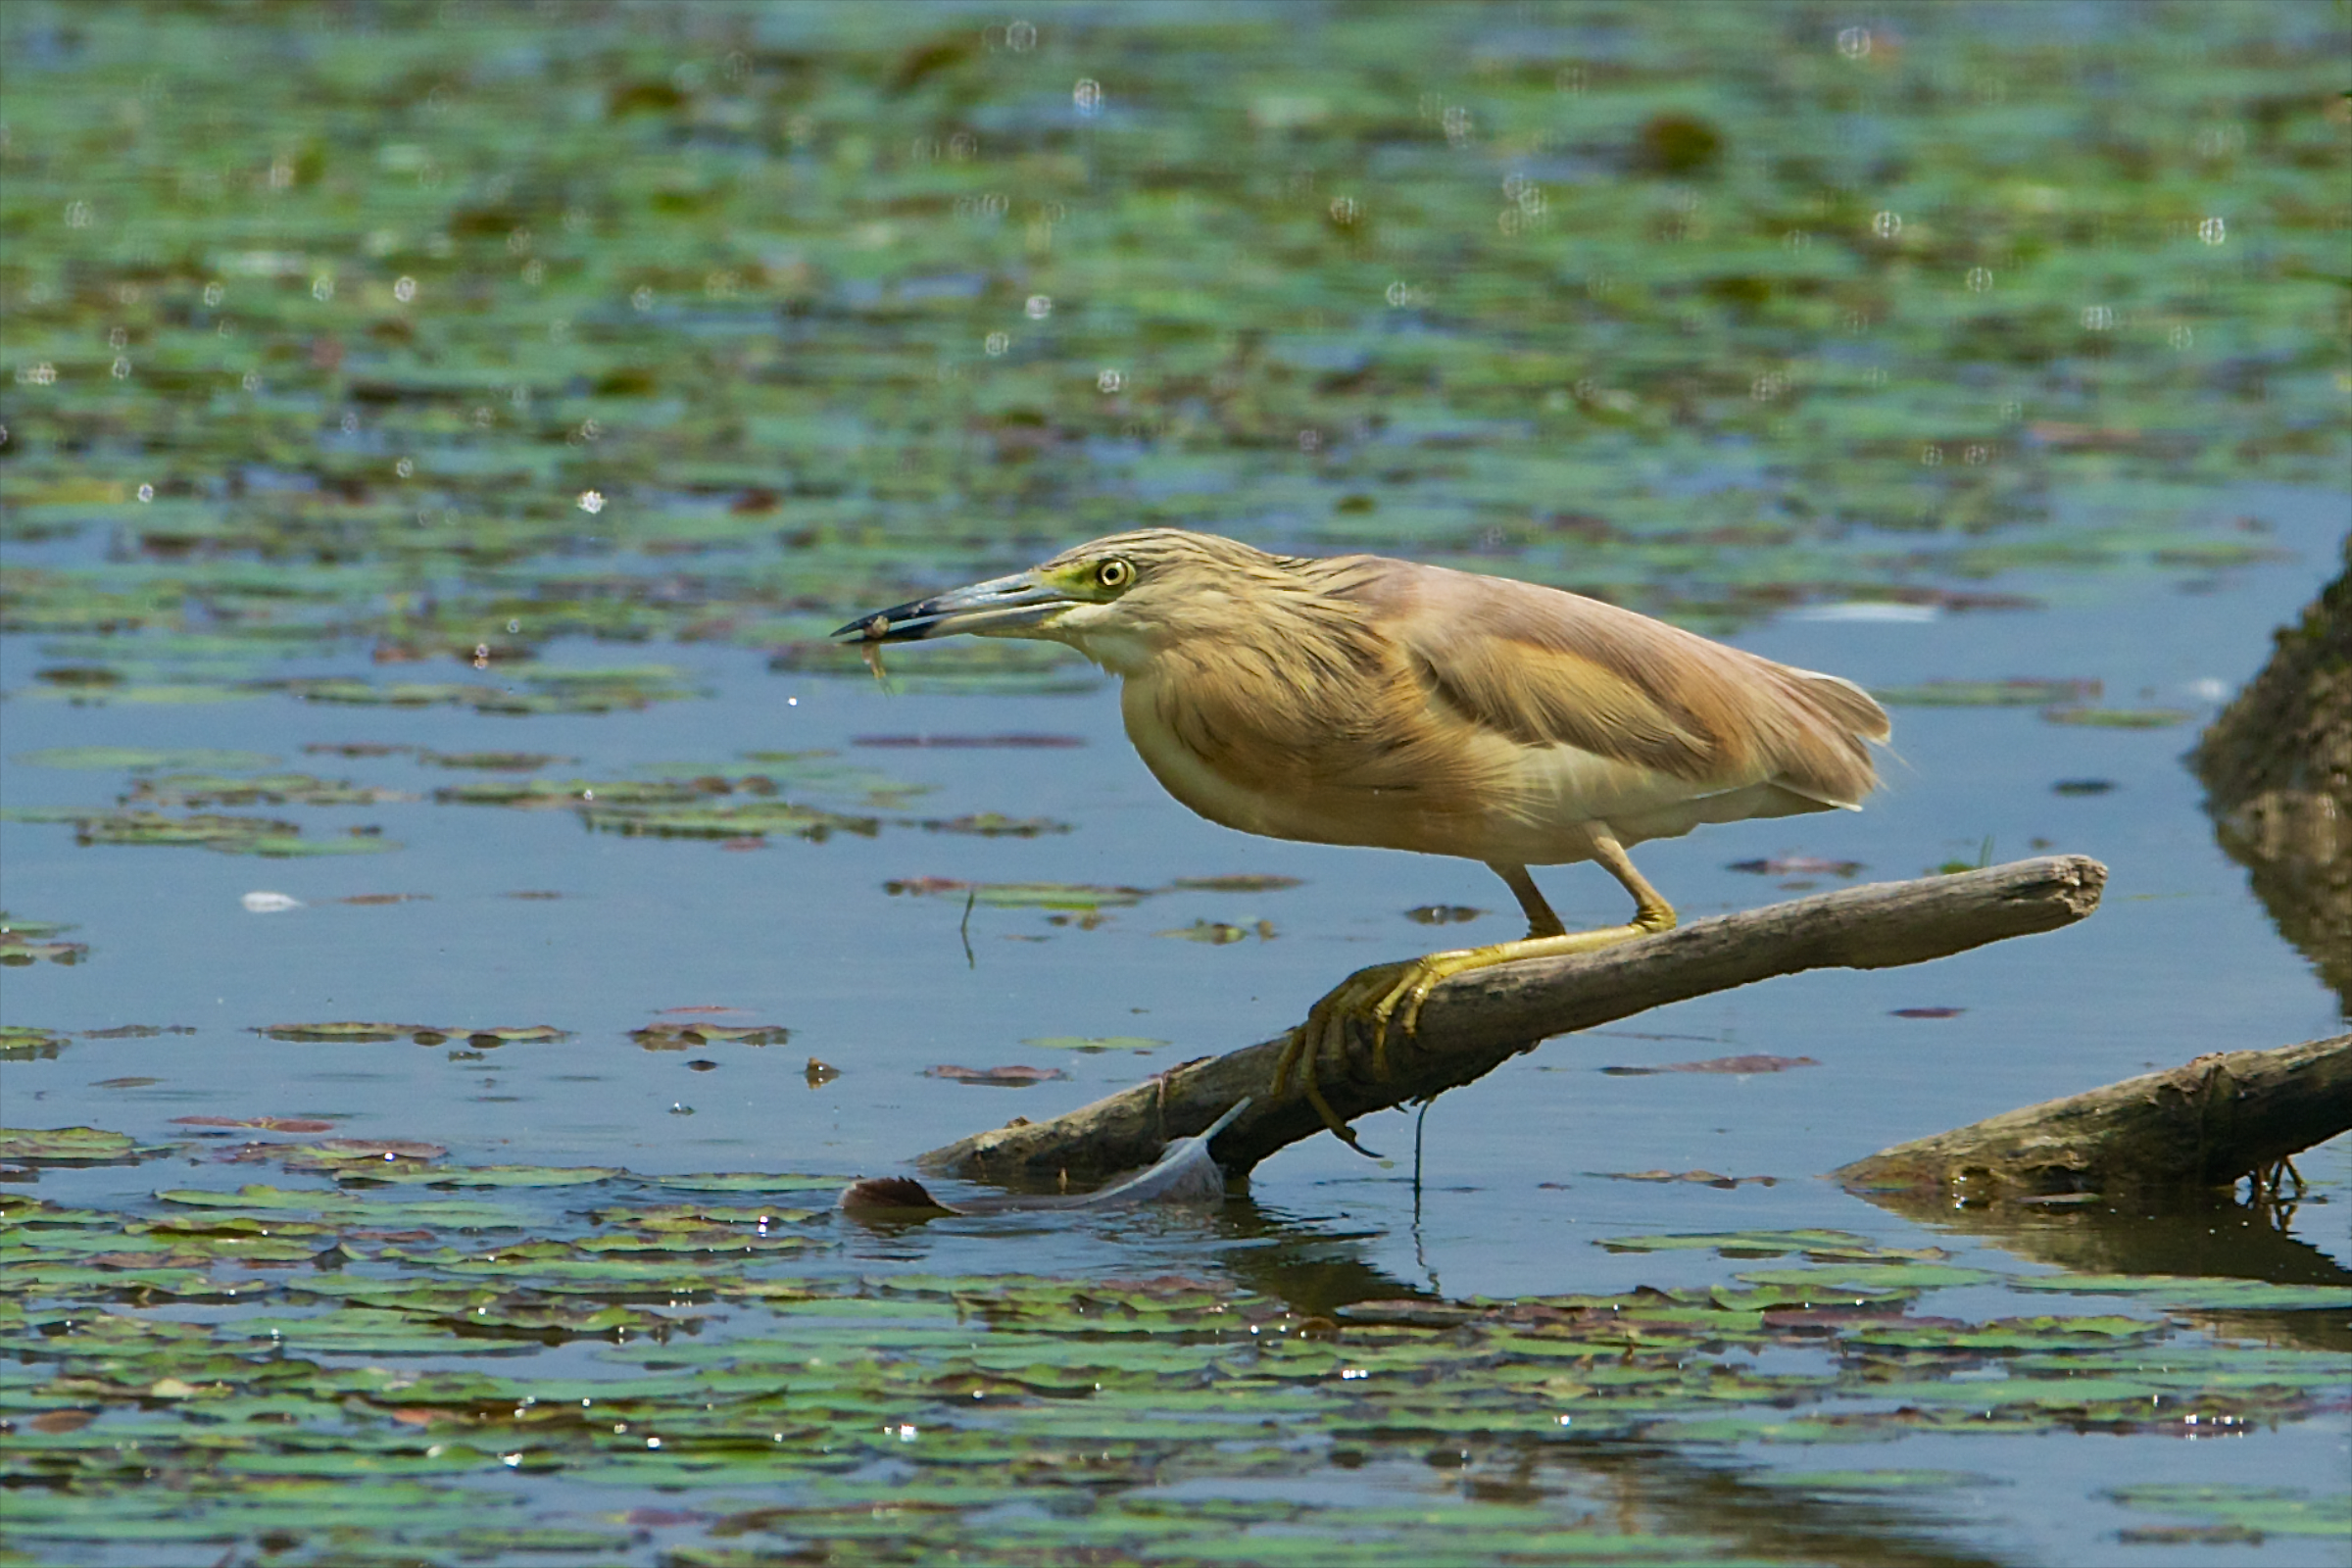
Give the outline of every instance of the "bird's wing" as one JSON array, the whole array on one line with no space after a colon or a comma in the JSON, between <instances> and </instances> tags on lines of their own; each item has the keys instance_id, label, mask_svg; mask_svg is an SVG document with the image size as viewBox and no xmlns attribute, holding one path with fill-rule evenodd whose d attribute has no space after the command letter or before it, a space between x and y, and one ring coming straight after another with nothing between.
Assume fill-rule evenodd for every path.
<instances>
[{"instance_id":1,"label":"bird's wing","mask_svg":"<svg viewBox=\"0 0 2352 1568\"><path fill-rule=\"evenodd\" d=\"M1421 568L1409 604L1392 624L1416 680L1436 704L1523 745L1558 744L1695 781L1720 775L1740 737L1703 699L1717 650L1703 640L1592 600L1513 581Z\"/></svg>"}]
</instances>

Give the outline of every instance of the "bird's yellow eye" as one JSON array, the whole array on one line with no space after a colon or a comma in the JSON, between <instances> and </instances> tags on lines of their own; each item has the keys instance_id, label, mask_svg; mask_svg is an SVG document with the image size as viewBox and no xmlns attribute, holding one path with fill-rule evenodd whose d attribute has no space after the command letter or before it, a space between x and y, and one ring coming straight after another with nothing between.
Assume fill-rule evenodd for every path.
<instances>
[{"instance_id":1,"label":"bird's yellow eye","mask_svg":"<svg viewBox=\"0 0 2352 1568\"><path fill-rule=\"evenodd\" d=\"M1123 559L1113 558L1104 561L1097 567L1095 575L1099 584L1105 589L1117 590L1128 586L1134 579L1135 571L1131 564Z\"/></svg>"}]
</instances>

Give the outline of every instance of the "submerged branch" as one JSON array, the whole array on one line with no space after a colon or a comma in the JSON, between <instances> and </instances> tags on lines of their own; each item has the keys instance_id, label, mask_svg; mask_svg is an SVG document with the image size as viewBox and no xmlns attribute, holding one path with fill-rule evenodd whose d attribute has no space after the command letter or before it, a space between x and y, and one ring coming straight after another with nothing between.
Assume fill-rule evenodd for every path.
<instances>
[{"instance_id":1,"label":"submerged branch","mask_svg":"<svg viewBox=\"0 0 2352 1568\"><path fill-rule=\"evenodd\" d=\"M1325 1095L1345 1118L1404 1104L1473 1081L1547 1037L1595 1026L1667 1004L1818 967L1879 968L1923 962L1996 941L2071 925L2096 908L2106 873L2097 860L2072 856L2035 858L1970 872L1851 888L1689 924L1594 953L1514 962L1456 976L1431 993L1414 1038L1391 1040L1389 1081L1372 1078L1369 1044L1352 1037L1345 1066L1325 1060L1320 1067ZM1282 1038L1183 1066L1054 1119L988 1131L919 1156L922 1168L944 1174L1018 1184L1148 1166L1170 1139L1197 1135L1248 1095L1259 1100L1216 1140L1216 1159L1228 1172L1243 1172L1281 1148L1323 1131L1321 1120L1295 1085L1281 1099L1267 1099L1267 1086Z\"/></svg>"},{"instance_id":2,"label":"submerged branch","mask_svg":"<svg viewBox=\"0 0 2352 1568\"><path fill-rule=\"evenodd\" d=\"M2352 1033L2275 1050L2216 1053L2177 1067L2020 1109L1888 1150L1839 1168L1833 1177L1854 1190L1936 1195L1938 1200L2019 1200L2083 1193L2117 1196L2225 1187L2352 1128Z\"/></svg>"}]
</instances>

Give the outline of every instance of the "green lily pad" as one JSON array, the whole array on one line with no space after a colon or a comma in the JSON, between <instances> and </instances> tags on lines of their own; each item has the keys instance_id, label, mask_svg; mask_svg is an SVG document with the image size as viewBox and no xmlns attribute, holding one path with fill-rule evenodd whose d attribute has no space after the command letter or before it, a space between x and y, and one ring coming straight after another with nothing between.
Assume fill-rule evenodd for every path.
<instances>
[{"instance_id":1,"label":"green lily pad","mask_svg":"<svg viewBox=\"0 0 2352 1568\"><path fill-rule=\"evenodd\" d=\"M0 1128L0 1157L33 1163L65 1164L110 1162L131 1155L136 1146L130 1135L79 1126L48 1129Z\"/></svg>"},{"instance_id":2,"label":"green lily pad","mask_svg":"<svg viewBox=\"0 0 2352 1568\"><path fill-rule=\"evenodd\" d=\"M0 808L0 818L39 822L71 822L76 828L76 842L82 845L198 847L224 853L278 858L293 858L386 853L402 846L369 830L354 830L335 837L305 838L300 824L286 820L209 813L175 816L144 808Z\"/></svg>"},{"instance_id":3,"label":"green lily pad","mask_svg":"<svg viewBox=\"0 0 2352 1568\"><path fill-rule=\"evenodd\" d=\"M1046 882L973 883L949 878L923 877L886 881L884 891L895 896L935 897L968 900L986 907L1088 911L1132 906L1148 896L1147 890L1126 887Z\"/></svg>"},{"instance_id":4,"label":"green lily pad","mask_svg":"<svg viewBox=\"0 0 2352 1568\"><path fill-rule=\"evenodd\" d=\"M2313 1310L2352 1307L2352 1286L2289 1285L2247 1279L2158 1276L2062 1274L2014 1278L2009 1283L2012 1289L2069 1294L2143 1297L2166 1306L2185 1310Z\"/></svg>"},{"instance_id":5,"label":"green lily pad","mask_svg":"<svg viewBox=\"0 0 2352 1568\"><path fill-rule=\"evenodd\" d=\"M156 749L109 746L75 746L47 748L14 755L12 760L28 765L53 768L138 771L257 771L277 765L281 759L265 753L215 749Z\"/></svg>"},{"instance_id":6,"label":"green lily pad","mask_svg":"<svg viewBox=\"0 0 2352 1568\"><path fill-rule=\"evenodd\" d=\"M660 1023L630 1031L630 1038L647 1051L680 1051L711 1044L738 1044L762 1047L787 1043L790 1037L789 1029L778 1026L728 1026L703 1022L690 1023Z\"/></svg>"},{"instance_id":7,"label":"green lily pad","mask_svg":"<svg viewBox=\"0 0 2352 1568\"><path fill-rule=\"evenodd\" d=\"M71 1037L61 1032L33 1026L10 1024L0 1026L0 1060L25 1060L55 1057L71 1041Z\"/></svg>"},{"instance_id":8,"label":"green lily pad","mask_svg":"<svg viewBox=\"0 0 2352 1568\"><path fill-rule=\"evenodd\" d=\"M1892 707L2021 707L2042 708L2082 703L2100 696L2104 683L2094 679L2063 678L2012 678L2000 680L1934 680L1917 685L1874 689L1872 695L1883 705Z\"/></svg>"},{"instance_id":9,"label":"green lily pad","mask_svg":"<svg viewBox=\"0 0 2352 1568\"><path fill-rule=\"evenodd\" d=\"M2068 725L2105 728L2145 729L2174 727L2188 722L2194 715L2184 710L2165 708L2127 709L2076 706L2046 709L2041 715L2045 721Z\"/></svg>"}]
</instances>

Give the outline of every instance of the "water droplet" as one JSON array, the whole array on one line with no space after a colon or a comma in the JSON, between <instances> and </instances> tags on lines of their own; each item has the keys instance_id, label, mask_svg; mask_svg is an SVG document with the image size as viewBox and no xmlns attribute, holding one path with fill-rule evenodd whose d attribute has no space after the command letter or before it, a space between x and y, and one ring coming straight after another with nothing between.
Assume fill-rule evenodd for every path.
<instances>
[{"instance_id":1,"label":"water droplet","mask_svg":"<svg viewBox=\"0 0 2352 1568\"><path fill-rule=\"evenodd\" d=\"M126 358L119 357L114 360L109 371L116 380L126 379L131 372L131 362Z\"/></svg>"},{"instance_id":2,"label":"water droplet","mask_svg":"<svg viewBox=\"0 0 2352 1568\"><path fill-rule=\"evenodd\" d=\"M1009 347L1009 335L1002 331L988 333L984 341L985 352L991 357L1000 357L1006 353Z\"/></svg>"},{"instance_id":3,"label":"water droplet","mask_svg":"<svg viewBox=\"0 0 2352 1568\"><path fill-rule=\"evenodd\" d=\"M608 502L601 492L594 489L582 491L577 500L576 504L580 510L592 515L599 514Z\"/></svg>"},{"instance_id":4,"label":"water droplet","mask_svg":"<svg viewBox=\"0 0 2352 1568\"><path fill-rule=\"evenodd\" d=\"M2208 246L2218 246L2226 242L2227 228L2225 220L2219 216L2206 218L2198 226L2197 233L2200 240Z\"/></svg>"},{"instance_id":5,"label":"water droplet","mask_svg":"<svg viewBox=\"0 0 2352 1568\"><path fill-rule=\"evenodd\" d=\"M414 465L412 460L404 457L396 461L394 467L395 475L402 478L410 477L414 471Z\"/></svg>"},{"instance_id":6,"label":"water droplet","mask_svg":"<svg viewBox=\"0 0 2352 1568\"><path fill-rule=\"evenodd\" d=\"M1100 82L1092 77L1078 79L1073 88L1073 103L1078 113L1084 118L1092 118L1100 113L1103 100L1103 92Z\"/></svg>"},{"instance_id":7,"label":"water droplet","mask_svg":"<svg viewBox=\"0 0 2352 1568\"><path fill-rule=\"evenodd\" d=\"M1030 296L1025 303L1024 310L1027 317L1033 320L1043 319L1052 314L1053 302L1050 296L1039 294Z\"/></svg>"},{"instance_id":8,"label":"water droplet","mask_svg":"<svg viewBox=\"0 0 2352 1568\"><path fill-rule=\"evenodd\" d=\"M1892 239L1899 234L1903 221L1900 215L1891 211L1882 211L1874 215L1872 221L1872 229L1875 235L1882 239Z\"/></svg>"},{"instance_id":9,"label":"water droplet","mask_svg":"<svg viewBox=\"0 0 2352 1568\"><path fill-rule=\"evenodd\" d=\"M395 282L393 292L395 300L404 304L412 302L416 297L417 285L414 276L402 275Z\"/></svg>"},{"instance_id":10,"label":"water droplet","mask_svg":"<svg viewBox=\"0 0 2352 1568\"><path fill-rule=\"evenodd\" d=\"M1990 270L1981 267L1971 269L1967 273L1965 280L1967 288L1973 293L1985 293L1993 287L1994 276Z\"/></svg>"},{"instance_id":11,"label":"water droplet","mask_svg":"<svg viewBox=\"0 0 2352 1568\"><path fill-rule=\"evenodd\" d=\"M2116 323L2115 312L2110 307L2102 306L2085 306L2081 313L2081 322L2085 329L2093 331L2106 331L2112 329Z\"/></svg>"},{"instance_id":12,"label":"water droplet","mask_svg":"<svg viewBox=\"0 0 2352 1568\"><path fill-rule=\"evenodd\" d=\"M640 313L650 312L655 302L655 295L650 286L640 285L630 296L632 307Z\"/></svg>"},{"instance_id":13,"label":"water droplet","mask_svg":"<svg viewBox=\"0 0 2352 1568\"><path fill-rule=\"evenodd\" d=\"M1098 390L1106 394L1118 392L1124 383L1121 371L1114 368L1105 368L1099 372L1097 379Z\"/></svg>"},{"instance_id":14,"label":"water droplet","mask_svg":"<svg viewBox=\"0 0 2352 1568\"><path fill-rule=\"evenodd\" d=\"M1873 41L1870 29L1858 26L1848 26L1838 33L1836 41L1838 52L1847 60L1860 60L1868 57L1872 51Z\"/></svg>"},{"instance_id":15,"label":"water droplet","mask_svg":"<svg viewBox=\"0 0 2352 1568\"><path fill-rule=\"evenodd\" d=\"M1025 20L1015 20L1006 25L1004 32L1004 45L1010 52L1025 53L1035 49L1038 39L1038 30L1035 25Z\"/></svg>"},{"instance_id":16,"label":"water droplet","mask_svg":"<svg viewBox=\"0 0 2352 1568\"><path fill-rule=\"evenodd\" d=\"M218 308L224 298L224 286L217 281L207 283L202 296L203 302L207 308Z\"/></svg>"},{"instance_id":17,"label":"water droplet","mask_svg":"<svg viewBox=\"0 0 2352 1568\"><path fill-rule=\"evenodd\" d=\"M154 486L150 483L142 483L137 490L137 499L143 503L152 502L154 498Z\"/></svg>"}]
</instances>

